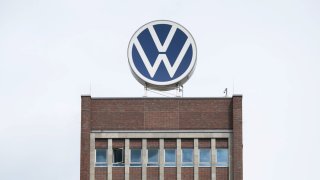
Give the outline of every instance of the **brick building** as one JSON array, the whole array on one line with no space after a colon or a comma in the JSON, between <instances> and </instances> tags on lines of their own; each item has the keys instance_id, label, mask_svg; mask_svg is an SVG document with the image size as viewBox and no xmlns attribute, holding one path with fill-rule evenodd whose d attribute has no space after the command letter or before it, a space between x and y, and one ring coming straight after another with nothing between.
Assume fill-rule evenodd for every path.
<instances>
[{"instance_id":1,"label":"brick building","mask_svg":"<svg viewBox=\"0 0 320 180\"><path fill-rule=\"evenodd\" d=\"M170 180L177 179L187 180L191 179L210 180L242 180L242 99L242 95L236 95L230 98L114 98L93 98L89 96L82 96L81 113L81 180L154 180Z\"/></svg>"}]
</instances>

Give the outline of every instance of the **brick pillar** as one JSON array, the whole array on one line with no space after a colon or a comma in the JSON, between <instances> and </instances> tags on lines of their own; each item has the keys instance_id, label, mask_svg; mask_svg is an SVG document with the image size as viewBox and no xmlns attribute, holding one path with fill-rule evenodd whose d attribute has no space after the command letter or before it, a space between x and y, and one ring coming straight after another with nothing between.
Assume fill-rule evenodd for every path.
<instances>
[{"instance_id":1,"label":"brick pillar","mask_svg":"<svg viewBox=\"0 0 320 180\"><path fill-rule=\"evenodd\" d=\"M94 180L95 178L95 154L96 156L95 149L95 134L90 134L90 180Z\"/></svg>"},{"instance_id":2,"label":"brick pillar","mask_svg":"<svg viewBox=\"0 0 320 180\"><path fill-rule=\"evenodd\" d=\"M233 156L232 160L233 176L233 180L243 180L243 152L242 131L242 95L234 95L232 99L232 108L233 128L233 137L232 144L233 142L232 151L232 156Z\"/></svg>"},{"instance_id":3,"label":"brick pillar","mask_svg":"<svg viewBox=\"0 0 320 180\"><path fill-rule=\"evenodd\" d=\"M81 146L80 165L80 180L89 180L90 176L90 141L91 121L91 97L89 96L82 96L81 99Z\"/></svg>"}]
</instances>

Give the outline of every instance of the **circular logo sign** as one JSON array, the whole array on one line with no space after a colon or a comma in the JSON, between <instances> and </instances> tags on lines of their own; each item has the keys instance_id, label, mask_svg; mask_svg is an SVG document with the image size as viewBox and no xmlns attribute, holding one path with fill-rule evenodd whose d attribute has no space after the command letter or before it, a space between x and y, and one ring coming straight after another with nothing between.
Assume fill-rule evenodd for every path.
<instances>
[{"instance_id":1,"label":"circular logo sign","mask_svg":"<svg viewBox=\"0 0 320 180\"><path fill-rule=\"evenodd\" d=\"M161 20L148 23L137 30L130 40L128 51L128 59L131 70L137 80L142 84L154 89L163 90L168 90L173 89L179 85L183 85L191 76L195 67L196 61L196 54L197 54L195 41L189 32L182 26L174 22L165 20Z\"/></svg>"}]
</instances>

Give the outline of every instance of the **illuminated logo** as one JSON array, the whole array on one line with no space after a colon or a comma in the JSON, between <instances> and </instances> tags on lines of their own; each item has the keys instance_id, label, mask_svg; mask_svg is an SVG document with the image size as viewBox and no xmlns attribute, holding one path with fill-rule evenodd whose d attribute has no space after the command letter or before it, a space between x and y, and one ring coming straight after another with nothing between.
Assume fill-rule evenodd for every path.
<instances>
[{"instance_id":1,"label":"illuminated logo","mask_svg":"<svg viewBox=\"0 0 320 180\"><path fill-rule=\"evenodd\" d=\"M187 81L193 72L196 62L196 47L194 39L186 29L180 25L171 21L162 21L153 21L141 27L132 37L128 49L128 58L131 69L137 80L142 84L155 89L164 90L172 89L179 85L181 85Z\"/></svg>"}]
</instances>

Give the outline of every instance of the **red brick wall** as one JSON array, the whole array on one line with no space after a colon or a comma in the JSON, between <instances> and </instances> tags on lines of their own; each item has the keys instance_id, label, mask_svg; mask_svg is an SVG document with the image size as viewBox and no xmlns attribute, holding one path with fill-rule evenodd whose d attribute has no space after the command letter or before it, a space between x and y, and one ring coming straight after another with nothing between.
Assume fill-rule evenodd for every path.
<instances>
[{"instance_id":1,"label":"red brick wall","mask_svg":"<svg viewBox=\"0 0 320 180\"><path fill-rule=\"evenodd\" d=\"M194 139L181 139L181 148L193 148L194 146Z\"/></svg>"},{"instance_id":2,"label":"red brick wall","mask_svg":"<svg viewBox=\"0 0 320 180\"><path fill-rule=\"evenodd\" d=\"M199 180L210 180L211 178L211 167L199 167Z\"/></svg>"},{"instance_id":3,"label":"red brick wall","mask_svg":"<svg viewBox=\"0 0 320 180\"><path fill-rule=\"evenodd\" d=\"M232 100L228 99L184 99L179 101L179 129L229 129L233 128L230 125L231 119L230 115L231 111L230 105Z\"/></svg>"},{"instance_id":4,"label":"red brick wall","mask_svg":"<svg viewBox=\"0 0 320 180\"><path fill-rule=\"evenodd\" d=\"M232 109L233 127L233 146L232 150L233 166L232 165L233 171L233 179L236 180L242 180L243 178L243 153L242 134L242 96L234 96L233 98L232 105L233 111Z\"/></svg>"},{"instance_id":5,"label":"red brick wall","mask_svg":"<svg viewBox=\"0 0 320 180\"><path fill-rule=\"evenodd\" d=\"M150 180L159 180L159 167L147 167L147 179Z\"/></svg>"},{"instance_id":6,"label":"red brick wall","mask_svg":"<svg viewBox=\"0 0 320 180\"><path fill-rule=\"evenodd\" d=\"M129 171L130 177L129 175L130 180L141 180L142 178L142 168L140 167L131 167L130 166Z\"/></svg>"},{"instance_id":7,"label":"red brick wall","mask_svg":"<svg viewBox=\"0 0 320 180\"><path fill-rule=\"evenodd\" d=\"M147 139L147 148L159 148L159 139Z\"/></svg>"},{"instance_id":8,"label":"red brick wall","mask_svg":"<svg viewBox=\"0 0 320 180\"><path fill-rule=\"evenodd\" d=\"M112 170L112 180L124 180L125 178L125 168L123 167L113 167Z\"/></svg>"},{"instance_id":9,"label":"red brick wall","mask_svg":"<svg viewBox=\"0 0 320 180\"><path fill-rule=\"evenodd\" d=\"M230 150L234 160L232 164L234 180L242 180L243 176L242 158L242 96L236 96L232 98L113 98L98 99L87 96L82 96L81 109L81 163L80 172L81 170L80 180L89 180L90 150L90 134L91 130L181 130L206 129L210 130L219 129L232 129L234 138L232 149ZM165 174L165 179L176 179L176 168L166 167ZM117 179L124 179L124 167L113 168L113 177ZM217 171L218 180L228 178L228 168L218 168ZM183 180L193 177L193 168L183 168ZM176 139L165 139L165 148L176 148ZM133 141L131 139L130 148L141 148L141 140ZM182 139L182 147L193 147L193 142L186 139ZM124 139L117 141L113 139L113 147L124 147ZM199 147L210 147L210 141L199 139ZM228 143L224 140L217 140L217 147L227 147ZM96 141L96 147L107 147L107 142L101 141ZM102 174L104 170L98 168L96 175L100 178L104 178ZM135 176L139 179L141 171L134 171ZM156 142L152 142L150 146L158 146ZM208 173L205 169L203 175Z\"/></svg>"},{"instance_id":10,"label":"red brick wall","mask_svg":"<svg viewBox=\"0 0 320 180\"><path fill-rule=\"evenodd\" d=\"M125 146L125 140L123 139L113 139L112 142L112 148L124 148Z\"/></svg>"},{"instance_id":11,"label":"red brick wall","mask_svg":"<svg viewBox=\"0 0 320 180\"><path fill-rule=\"evenodd\" d=\"M129 143L130 141L130 149L137 148L137 149L141 149L142 147L142 140L140 139L130 139Z\"/></svg>"},{"instance_id":12,"label":"red brick wall","mask_svg":"<svg viewBox=\"0 0 320 180\"><path fill-rule=\"evenodd\" d=\"M199 142L198 147L201 148L211 148L211 139L199 139L198 142L199 140L198 144Z\"/></svg>"},{"instance_id":13,"label":"red brick wall","mask_svg":"<svg viewBox=\"0 0 320 180\"><path fill-rule=\"evenodd\" d=\"M232 127L231 107L232 101L230 98L213 99L189 99L185 98L181 99L160 99L162 98L148 99L143 98L139 99L91 99L91 108L92 130L138 130L185 129L231 129Z\"/></svg>"},{"instance_id":14,"label":"red brick wall","mask_svg":"<svg viewBox=\"0 0 320 180\"><path fill-rule=\"evenodd\" d=\"M164 167L164 179L167 180L171 180L171 179L173 180L177 178L177 171L176 167Z\"/></svg>"},{"instance_id":15,"label":"red brick wall","mask_svg":"<svg viewBox=\"0 0 320 180\"><path fill-rule=\"evenodd\" d=\"M228 180L228 176L229 178L228 174L229 168L221 167L217 167L216 170L216 176L217 180Z\"/></svg>"},{"instance_id":16,"label":"red brick wall","mask_svg":"<svg viewBox=\"0 0 320 180\"><path fill-rule=\"evenodd\" d=\"M90 141L91 121L91 97L85 96L82 97L81 106L81 145L80 164L80 180L89 180L90 170Z\"/></svg>"},{"instance_id":17,"label":"red brick wall","mask_svg":"<svg viewBox=\"0 0 320 180\"><path fill-rule=\"evenodd\" d=\"M175 149L177 147L176 140L177 139L164 139L164 148L174 148Z\"/></svg>"},{"instance_id":18,"label":"red brick wall","mask_svg":"<svg viewBox=\"0 0 320 180\"><path fill-rule=\"evenodd\" d=\"M192 167L182 167L181 170L181 179L184 180L193 180L194 178L194 168Z\"/></svg>"},{"instance_id":19,"label":"red brick wall","mask_svg":"<svg viewBox=\"0 0 320 180\"><path fill-rule=\"evenodd\" d=\"M107 180L107 167L96 167L95 170L95 180Z\"/></svg>"},{"instance_id":20,"label":"red brick wall","mask_svg":"<svg viewBox=\"0 0 320 180\"><path fill-rule=\"evenodd\" d=\"M216 139L216 148L228 148L228 139Z\"/></svg>"},{"instance_id":21,"label":"red brick wall","mask_svg":"<svg viewBox=\"0 0 320 180\"><path fill-rule=\"evenodd\" d=\"M96 149L107 149L108 145L108 140L106 139L96 139L95 141L95 145Z\"/></svg>"}]
</instances>

